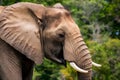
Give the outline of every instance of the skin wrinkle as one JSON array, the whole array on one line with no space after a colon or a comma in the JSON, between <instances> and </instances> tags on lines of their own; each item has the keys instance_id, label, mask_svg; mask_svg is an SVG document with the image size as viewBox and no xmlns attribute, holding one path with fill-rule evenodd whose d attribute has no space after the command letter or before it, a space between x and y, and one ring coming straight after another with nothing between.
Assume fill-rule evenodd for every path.
<instances>
[{"instance_id":1,"label":"skin wrinkle","mask_svg":"<svg viewBox=\"0 0 120 80\"><path fill-rule=\"evenodd\" d=\"M91 63L88 57L88 59L85 59L85 61L81 63L84 65L83 67L85 67L85 69L87 69L87 70L91 68L91 66L87 66L87 65L90 65ZM87 66L87 67L86 66Z\"/></svg>"},{"instance_id":2,"label":"skin wrinkle","mask_svg":"<svg viewBox=\"0 0 120 80\"><path fill-rule=\"evenodd\" d=\"M84 53L86 52L84 51L88 49L83 49L84 50L80 51L78 55L80 59L81 58L82 60L82 56L83 57L89 53ZM82 54L83 53L85 54Z\"/></svg>"},{"instance_id":3,"label":"skin wrinkle","mask_svg":"<svg viewBox=\"0 0 120 80\"><path fill-rule=\"evenodd\" d=\"M27 48L28 52L30 49L30 53L32 53L36 52L34 50L36 49L32 46L31 45L30 43L29 45L30 39L27 39L24 41L24 38L20 40L22 45L23 43L21 42L24 42L24 44L22 47L23 50ZM28 46L29 46L29 47L28 48ZM30 55L31 55L32 54L30 54Z\"/></svg>"},{"instance_id":4,"label":"skin wrinkle","mask_svg":"<svg viewBox=\"0 0 120 80\"><path fill-rule=\"evenodd\" d=\"M79 36L74 37L73 41L78 39L81 41L82 40L83 40L82 36L78 35ZM79 38L80 38L81 39L79 39Z\"/></svg>"},{"instance_id":5,"label":"skin wrinkle","mask_svg":"<svg viewBox=\"0 0 120 80\"><path fill-rule=\"evenodd\" d=\"M8 28L7 29L6 27L2 29L2 31L6 31ZM6 24L2 24L1 27L8 25Z\"/></svg>"},{"instance_id":6,"label":"skin wrinkle","mask_svg":"<svg viewBox=\"0 0 120 80\"><path fill-rule=\"evenodd\" d=\"M74 44L76 45L79 44L80 45L85 44L83 39L76 39ZM81 42L82 42L82 43L81 44Z\"/></svg>"},{"instance_id":7,"label":"skin wrinkle","mask_svg":"<svg viewBox=\"0 0 120 80\"><path fill-rule=\"evenodd\" d=\"M85 40L83 40L77 39L79 40L76 39L74 43L75 46L76 44L76 49L80 48L79 47L79 46L86 45L83 41ZM81 43L82 42L84 43Z\"/></svg>"},{"instance_id":8,"label":"skin wrinkle","mask_svg":"<svg viewBox=\"0 0 120 80\"><path fill-rule=\"evenodd\" d=\"M80 63L82 64L81 67L85 61L90 58L86 57L88 54L86 54L83 56L78 58ZM84 59L85 60L82 59L83 57ZM80 58L80 59L79 60L79 58Z\"/></svg>"},{"instance_id":9,"label":"skin wrinkle","mask_svg":"<svg viewBox=\"0 0 120 80\"><path fill-rule=\"evenodd\" d=\"M89 53L85 51L88 49L82 49L84 50L80 51L78 55L80 59L81 58L82 60L82 56L83 57ZM83 58L83 60L84 60L84 59Z\"/></svg>"},{"instance_id":10,"label":"skin wrinkle","mask_svg":"<svg viewBox=\"0 0 120 80\"><path fill-rule=\"evenodd\" d=\"M14 42L15 43L15 45L19 45L19 44L22 44L20 43L21 40L18 41L18 37L20 37L20 34L17 34L17 36L14 36L14 38L12 39L12 42ZM16 33L15 33L16 34ZM14 46L14 45L13 45Z\"/></svg>"},{"instance_id":11,"label":"skin wrinkle","mask_svg":"<svg viewBox=\"0 0 120 80\"><path fill-rule=\"evenodd\" d=\"M5 19L3 19L1 20L0 18L0 22L3 22L5 21ZM2 24L0 23L1 27L2 27L6 24Z\"/></svg>"},{"instance_id":12,"label":"skin wrinkle","mask_svg":"<svg viewBox=\"0 0 120 80\"><path fill-rule=\"evenodd\" d=\"M21 73L18 71L19 70L15 68L17 68L19 66L18 63L17 61L16 63L17 59L16 61L12 59L15 59L17 57L13 55L15 53L11 51L10 50L9 54L5 54L9 52L6 51L8 51L12 48L10 47L6 47L6 44L0 39L0 43L2 41L2 44L1 43L0 45L3 45L2 46L3 47L5 47L1 49L0 50L1 51L5 52L0 54L0 55L2 58L2 62L0 62L2 65L0 65L2 70L3 69L5 69L5 73L4 70L3 71L6 75L7 73L6 74L7 71L11 73L11 74L9 75L14 75L12 74L13 72L16 73ZM7 61L5 65L4 62L4 61ZM16 71L12 70L15 69L17 70ZM9 80L7 78L6 76L6 80ZM0 48L2 47L0 46ZM14 79L16 79L15 77ZM19 80L18 78L17 80ZM7 45L8 45L8 44L7 43ZM6 55L8 56L5 56ZM13 65L10 65L11 64ZM9 66L6 66L7 65ZM3 75L4 75L4 74L3 73Z\"/></svg>"},{"instance_id":13,"label":"skin wrinkle","mask_svg":"<svg viewBox=\"0 0 120 80\"><path fill-rule=\"evenodd\" d=\"M24 41L24 39L24 38L21 40L22 45L23 44L22 42L24 42L24 43L24 45L22 46L22 50L26 49L26 48L31 48L30 52L31 54L31 50L34 48L32 48L31 47L32 47L31 44L27 43L31 41L29 39L27 39ZM20 43L19 45L21 45ZM29 46L29 47L28 47L28 46ZM28 49L28 50L29 50L29 49Z\"/></svg>"},{"instance_id":14,"label":"skin wrinkle","mask_svg":"<svg viewBox=\"0 0 120 80\"><path fill-rule=\"evenodd\" d=\"M91 65L91 61L89 60L89 58L83 60L85 60L79 63L79 61L77 62L78 66L80 66L82 68L86 70L91 70L91 66L93 66ZM91 65L91 66L88 66L88 65ZM83 57L84 58L84 57ZM78 63L79 63L79 64ZM81 64L80 64L81 63ZM81 64L82 64L82 65Z\"/></svg>"},{"instance_id":15,"label":"skin wrinkle","mask_svg":"<svg viewBox=\"0 0 120 80\"><path fill-rule=\"evenodd\" d=\"M7 39L8 38L10 41L11 39L11 43L15 43L16 42L14 38L16 37L13 35L12 34L14 34L10 31L9 34L10 32L12 33L8 35ZM7 36L7 35L6 34L6 36Z\"/></svg>"},{"instance_id":16,"label":"skin wrinkle","mask_svg":"<svg viewBox=\"0 0 120 80\"><path fill-rule=\"evenodd\" d=\"M12 32L9 32L9 31L5 33L4 36L4 37L10 39L8 40L12 40L9 38L12 38L8 36L11 36Z\"/></svg>"},{"instance_id":17,"label":"skin wrinkle","mask_svg":"<svg viewBox=\"0 0 120 80\"><path fill-rule=\"evenodd\" d=\"M14 72L14 68L15 70L16 66L20 66L20 65L12 60L13 58L14 60L14 58L10 56L10 59L9 57L8 61L15 66L12 67L12 66L8 64L8 67L11 72L18 73L19 71Z\"/></svg>"},{"instance_id":18,"label":"skin wrinkle","mask_svg":"<svg viewBox=\"0 0 120 80\"><path fill-rule=\"evenodd\" d=\"M77 35L79 33L75 32L70 36L74 36L73 37Z\"/></svg>"},{"instance_id":19,"label":"skin wrinkle","mask_svg":"<svg viewBox=\"0 0 120 80\"><path fill-rule=\"evenodd\" d=\"M80 42L78 42L74 45L76 45L76 49L82 50L82 48L87 48L86 44L82 41ZM77 43L78 43L78 44L77 45Z\"/></svg>"},{"instance_id":20,"label":"skin wrinkle","mask_svg":"<svg viewBox=\"0 0 120 80\"><path fill-rule=\"evenodd\" d=\"M81 52L83 49L87 49L88 51L88 47L85 45L81 46L81 44L79 49L77 49Z\"/></svg>"},{"instance_id":21,"label":"skin wrinkle","mask_svg":"<svg viewBox=\"0 0 120 80\"><path fill-rule=\"evenodd\" d=\"M16 41L20 40L18 41L20 42L17 42L16 46L18 46L22 47L23 42L24 43L23 39L24 41L24 37L21 37L21 35L19 32L20 35L18 36L17 34L17 40Z\"/></svg>"},{"instance_id":22,"label":"skin wrinkle","mask_svg":"<svg viewBox=\"0 0 120 80\"><path fill-rule=\"evenodd\" d=\"M81 44L76 47L76 52L78 50L77 54L78 53L79 55L79 51L81 54L83 50L84 51L85 49L89 49L87 48L80 49L82 48L80 47L86 46L86 44ZM76 43L76 45L77 45L77 44Z\"/></svg>"}]
</instances>

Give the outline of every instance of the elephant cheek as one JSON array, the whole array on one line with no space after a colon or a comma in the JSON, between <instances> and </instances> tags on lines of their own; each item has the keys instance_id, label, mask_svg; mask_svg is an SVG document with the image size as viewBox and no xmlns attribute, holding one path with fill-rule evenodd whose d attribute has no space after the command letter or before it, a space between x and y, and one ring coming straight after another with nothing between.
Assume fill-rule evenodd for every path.
<instances>
[{"instance_id":1,"label":"elephant cheek","mask_svg":"<svg viewBox=\"0 0 120 80\"><path fill-rule=\"evenodd\" d=\"M69 41L66 40L65 43L63 50L64 54L62 55L64 55L64 59L67 61L72 62L70 61L75 61L75 57L72 46L70 45Z\"/></svg>"}]
</instances>

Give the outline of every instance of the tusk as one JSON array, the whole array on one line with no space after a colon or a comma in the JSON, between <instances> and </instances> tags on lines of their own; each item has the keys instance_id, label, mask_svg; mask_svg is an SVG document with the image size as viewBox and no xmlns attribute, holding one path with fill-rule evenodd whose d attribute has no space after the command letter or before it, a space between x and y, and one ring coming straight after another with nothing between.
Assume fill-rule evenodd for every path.
<instances>
[{"instance_id":1,"label":"tusk","mask_svg":"<svg viewBox=\"0 0 120 80\"><path fill-rule=\"evenodd\" d=\"M94 62L92 62L92 66L93 65L97 67L100 67L103 66Z\"/></svg>"},{"instance_id":2,"label":"tusk","mask_svg":"<svg viewBox=\"0 0 120 80\"><path fill-rule=\"evenodd\" d=\"M88 73L88 71L86 70L84 70L78 67L74 62L70 62L70 66L76 70L77 71L83 73Z\"/></svg>"}]
</instances>

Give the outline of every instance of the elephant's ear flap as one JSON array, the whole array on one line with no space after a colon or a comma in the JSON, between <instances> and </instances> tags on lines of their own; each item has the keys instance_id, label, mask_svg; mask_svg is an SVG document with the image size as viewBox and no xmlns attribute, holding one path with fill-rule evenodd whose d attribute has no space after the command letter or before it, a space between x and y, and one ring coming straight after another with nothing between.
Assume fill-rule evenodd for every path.
<instances>
[{"instance_id":1,"label":"elephant's ear flap","mask_svg":"<svg viewBox=\"0 0 120 80\"><path fill-rule=\"evenodd\" d=\"M9 6L5 9L4 10L1 14L0 17L0 38L7 42L10 45L20 52L33 61L37 64L41 64L43 60L43 52L41 42L40 30L40 26L38 25L36 16L32 13L27 8L23 6L19 6L15 7L17 5L13 5L11 6L13 7Z\"/></svg>"}]
</instances>

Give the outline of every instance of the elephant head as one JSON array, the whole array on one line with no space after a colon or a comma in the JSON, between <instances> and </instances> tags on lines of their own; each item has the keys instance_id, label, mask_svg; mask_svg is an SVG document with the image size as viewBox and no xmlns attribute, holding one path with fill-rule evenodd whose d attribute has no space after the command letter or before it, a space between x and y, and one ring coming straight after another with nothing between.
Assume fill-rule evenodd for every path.
<instances>
[{"instance_id":1,"label":"elephant head","mask_svg":"<svg viewBox=\"0 0 120 80\"><path fill-rule=\"evenodd\" d=\"M91 57L89 53L89 51L84 41L83 40L81 33L79 28L72 18L70 14L71 13L64 9L65 8L59 5L55 5L54 8L47 8L45 15L43 19L44 28L43 33L43 40L44 50L43 50L46 57L54 61L57 61L58 63L65 64L65 60L66 61L70 62L70 64L73 68L82 73L78 73L79 79L80 80L91 80L91 74L92 62Z\"/></svg>"},{"instance_id":2,"label":"elephant head","mask_svg":"<svg viewBox=\"0 0 120 80\"><path fill-rule=\"evenodd\" d=\"M79 71L78 74L80 80L91 80L91 74L92 62L91 58L90 53L84 41L80 32L79 28L72 18L69 12L62 6L55 5L55 6L50 8L48 7L43 7L45 6L39 4L29 3L25 2L27 3L19 3L8 6L1 12L0 19L0 38L4 40L6 42L24 55L28 58L35 62L37 64L41 64L43 60L44 56L45 57L59 63L64 64L65 64L66 61L70 62L70 65L75 69L78 71Z\"/></svg>"}]
</instances>

